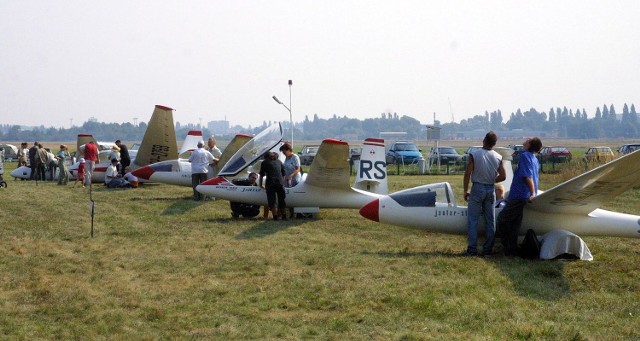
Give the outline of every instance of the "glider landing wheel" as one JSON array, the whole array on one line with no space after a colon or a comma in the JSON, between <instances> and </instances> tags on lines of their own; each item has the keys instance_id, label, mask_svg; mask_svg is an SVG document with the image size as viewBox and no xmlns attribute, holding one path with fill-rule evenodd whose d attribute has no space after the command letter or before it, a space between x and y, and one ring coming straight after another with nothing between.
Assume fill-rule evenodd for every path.
<instances>
[{"instance_id":1,"label":"glider landing wheel","mask_svg":"<svg viewBox=\"0 0 640 341\"><path fill-rule=\"evenodd\" d=\"M5 181L1 181L0 184L0 188L5 188L7 187L7 183Z\"/></svg>"}]
</instances>

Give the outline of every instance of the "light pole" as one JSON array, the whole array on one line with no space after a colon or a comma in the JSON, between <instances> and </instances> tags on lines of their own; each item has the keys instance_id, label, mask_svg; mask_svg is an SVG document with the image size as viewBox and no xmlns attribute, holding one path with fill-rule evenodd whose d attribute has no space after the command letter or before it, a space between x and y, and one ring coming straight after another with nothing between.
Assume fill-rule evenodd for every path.
<instances>
[{"instance_id":1,"label":"light pole","mask_svg":"<svg viewBox=\"0 0 640 341\"><path fill-rule=\"evenodd\" d=\"M291 139L291 146L293 149L293 128L292 113L291 106L292 108L291 101L291 95L292 79L288 81L290 96L290 103L288 107L282 102L274 95L272 97L277 103L282 105L289 111L290 115L290 119Z\"/></svg>"}]
</instances>

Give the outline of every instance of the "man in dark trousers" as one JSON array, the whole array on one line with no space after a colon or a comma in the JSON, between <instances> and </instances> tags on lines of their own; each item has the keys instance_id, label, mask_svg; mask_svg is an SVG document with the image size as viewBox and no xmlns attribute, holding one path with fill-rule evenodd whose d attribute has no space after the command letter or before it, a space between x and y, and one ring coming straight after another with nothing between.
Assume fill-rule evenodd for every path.
<instances>
[{"instance_id":1,"label":"man in dark trousers","mask_svg":"<svg viewBox=\"0 0 640 341\"><path fill-rule=\"evenodd\" d=\"M36 141L32 147L28 149L29 165L31 170L30 179L31 180L38 179L36 178L37 170L37 163L36 159L38 148L38 142Z\"/></svg>"},{"instance_id":2,"label":"man in dark trousers","mask_svg":"<svg viewBox=\"0 0 640 341\"><path fill-rule=\"evenodd\" d=\"M120 140L116 140L115 143L120 149L120 174L124 176L126 172L126 168L131 165L131 161L127 146L124 144L122 144Z\"/></svg>"},{"instance_id":3,"label":"man in dark trousers","mask_svg":"<svg viewBox=\"0 0 640 341\"><path fill-rule=\"evenodd\" d=\"M510 191L505 206L498 216L497 221L497 229L500 233L505 249L505 256L513 256L517 255L518 247L517 243L522 223L524 208L526 204L531 202L538 192L540 164L535 155L542 149L542 141L538 137L534 137L524 142L523 146L524 150L520 153L517 167L514 173Z\"/></svg>"},{"instance_id":4,"label":"man in dark trousers","mask_svg":"<svg viewBox=\"0 0 640 341\"><path fill-rule=\"evenodd\" d=\"M241 215L246 218L250 218L254 217L258 215L260 211L260 206L258 205L249 204L237 202L230 202L230 207L232 211L232 216L237 219ZM259 175L252 171L247 179L237 180L233 180L233 184L240 186L257 186L257 180Z\"/></svg>"},{"instance_id":5,"label":"man in dark trousers","mask_svg":"<svg viewBox=\"0 0 640 341\"><path fill-rule=\"evenodd\" d=\"M269 152L268 157L262 162L259 173L260 177L260 187L266 188L268 205L272 213L274 220L282 219L286 220L288 219L285 212L286 207L285 196L284 181L285 171L283 163L279 160L276 152ZM266 175L266 185L264 178ZM278 201L276 206L276 196Z\"/></svg>"}]
</instances>

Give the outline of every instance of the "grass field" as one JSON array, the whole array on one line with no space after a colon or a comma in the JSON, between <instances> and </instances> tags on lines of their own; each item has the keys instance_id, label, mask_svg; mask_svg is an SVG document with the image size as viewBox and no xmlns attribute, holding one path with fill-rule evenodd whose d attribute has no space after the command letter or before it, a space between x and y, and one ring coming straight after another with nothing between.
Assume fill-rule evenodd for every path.
<instances>
[{"instance_id":1,"label":"grass field","mask_svg":"<svg viewBox=\"0 0 640 341\"><path fill-rule=\"evenodd\" d=\"M218 339L426 340L431 339L456 340L640 340L640 239L584 237L595 258L594 262L538 261L498 257L488 259L457 257L466 244L464 236L450 236L374 223L361 218L355 210L323 209L318 218L283 222L231 219L228 202L220 200L198 203L191 201L191 188L151 184L135 190L107 190L101 185L94 186L92 195L95 202L94 238L90 237L91 225L89 193L83 188L8 179L12 164L5 164L5 179L10 187L0 190L4 207L0 210L0 334L3 339ZM460 201L462 174L443 176L390 176L390 191L436 181L451 181ZM636 214L640 213L640 187L628 191L605 208ZM542 174L541 187L546 189L564 180L562 174Z\"/></svg>"}]
</instances>

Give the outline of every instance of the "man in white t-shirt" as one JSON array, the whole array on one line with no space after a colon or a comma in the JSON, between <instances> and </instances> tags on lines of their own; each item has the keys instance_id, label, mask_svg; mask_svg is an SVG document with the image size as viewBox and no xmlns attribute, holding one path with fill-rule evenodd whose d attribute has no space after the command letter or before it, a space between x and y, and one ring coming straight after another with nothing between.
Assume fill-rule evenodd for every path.
<instances>
[{"instance_id":1,"label":"man in white t-shirt","mask_svg":"<svg viewBox=\"0 0 640 341\"><path fill-rule=\"evenodd\" d=\"M111 164L108 166L105 172L105 177L104 182L105 180L105 185L107 185L113 180L119 177L118 171L117 168L118 160L114 158L114 159L111 160Z\"/></svg>"},{"instance_id":2,"label":"man in white t-shirt","mask_svg":"<svg viewBox=\"0 0 640 341\"><path fill-rule=\"evenodd\" d=\"M194 196L194 201L200 201L205 199L205 196L198 192L197 192L196 188L199 184L207 179L208 168L215 160L214 156L208 151L204 147L204 141L199 141L197 144L197 149L193 151L189 159L190 164L191 162L192 180L192 185Z\"/></svg>"}]
</instances>

